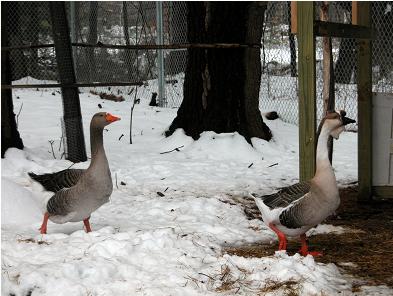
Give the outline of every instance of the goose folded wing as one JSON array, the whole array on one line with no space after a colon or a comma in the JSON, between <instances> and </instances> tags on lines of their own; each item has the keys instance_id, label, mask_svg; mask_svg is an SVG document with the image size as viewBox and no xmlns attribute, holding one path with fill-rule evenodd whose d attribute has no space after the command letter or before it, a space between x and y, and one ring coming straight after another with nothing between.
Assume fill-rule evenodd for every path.
<instances>
[{"instance_id":1,"label":"goose folded wing","mask_svg":"<svg viewBox=\"0 0 393 296\"><path fill-rule=\"evenodd\" d=\"M81 176L86 170L80 169L67 169L58 172L45 174L41 175L37 175L31 172L28 173L31 178L38 182L48 191L57 192L64 188L69 188L77 184Z\"/></svg>"},{"instance_id":2,"label":"goose folded wing","mask_svg":"<svg viewBox=\"0 0 393 296\"><path fill-rule=\"evenodd\" d=\"M311 220L315 220L315 214L313 213L319 212L315 209L315 205L312 201L311 193L308 193L302 197L282 211L279 217L280 224L290 229L296 229L300 228L304 226L313 226L320 222L311 223L310 224Z\"/></svg>"},{"instance_id":3,"label":"goose folded wing","mask_svg":"<svg viewBox=\"0 0 393 296\"><path fill-rule=\"evenodd\" d=\"M282 188L277 192L273 194L259 197L263 200L263 203L271 209L280 208L286 207L293 203L302 197L310 191L311 185L309 181L300 182L290 186Z\"/></svg>"}]
</instances>

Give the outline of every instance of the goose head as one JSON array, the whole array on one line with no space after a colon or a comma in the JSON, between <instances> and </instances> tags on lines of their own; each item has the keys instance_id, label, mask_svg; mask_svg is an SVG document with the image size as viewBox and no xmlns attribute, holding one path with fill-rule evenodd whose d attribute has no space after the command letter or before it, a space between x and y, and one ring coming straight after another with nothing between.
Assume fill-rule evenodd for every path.
<instances>
[{"instance_id":1,"label":"goose head","mask_svg":"<svg viewBox=\"0 0 393 296\"><path fill-rule=\"evenodd\" d=\"M91 122L91 126L95 126L94 127L103 129L106 126L112 123L121 119L122 118L118 117L106 112L98 112L100 113L96 113L92 118Z\"/></svg>"},{"instance_id":2,"label":"goose head","mask_svg":"<svg viewBox=\"0 0 393 296\"><path fill-rule=\"evenodd\" d=\"M346 117L346 112L343 110L339 110L337 111L328 111L327 115L324 118L321 123L322 129L326 129L326 130L330 136L331 136L337 140L342 131L344 131L346 125L351 123L355 123L356 121L350 118Z\"/></svg>"}]
</instances>

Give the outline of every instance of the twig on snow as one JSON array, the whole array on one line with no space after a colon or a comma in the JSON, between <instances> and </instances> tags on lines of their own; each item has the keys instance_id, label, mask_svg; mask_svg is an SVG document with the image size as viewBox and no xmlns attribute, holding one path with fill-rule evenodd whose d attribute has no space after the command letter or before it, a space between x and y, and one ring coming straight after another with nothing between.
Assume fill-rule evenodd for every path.
<instances>
[{"instance_id":1,"label":"twig on snow","mask_svg":"<svg viewBox=\"0 0 393 296\"><path fill-rule=\"evenodd\" d=\"M278 165L278 163L274 163L274 164L268 166L268 168Z\"/></svg>"},{"instance_id":2,"label":"twig on snow","mask_svg":"<svg viewBox=\"0 0 393 296\"><path fill-rule=\"evenodd\" d=\"M16 116L16 126L18 129L18 124L19 116L22 110L23 106L23 101L17 115Z\"/></svg>"},{"instance_id":3,"label":"twig on snow","mask_svg":"<svg viewBox=\"0 0 393 296\"><path fill-rule=\"evenodd\" d=\"M181 150L179 149L184 147L184 145L177 147L169 151L161 152L159 153L161 154L170 153L174 151L179 151Z\"/></svg>"},{"instance_id":4,"label":"twig on snow","mask_svg":"<svg viewBox=\"0 0 393 296\"><path fill-rule=\"evenodd\" d=\"M55 160L56 158L53 147L54 140L48 140L49 144L50 142L52 153Z\"/></svg>"}]
</instances>

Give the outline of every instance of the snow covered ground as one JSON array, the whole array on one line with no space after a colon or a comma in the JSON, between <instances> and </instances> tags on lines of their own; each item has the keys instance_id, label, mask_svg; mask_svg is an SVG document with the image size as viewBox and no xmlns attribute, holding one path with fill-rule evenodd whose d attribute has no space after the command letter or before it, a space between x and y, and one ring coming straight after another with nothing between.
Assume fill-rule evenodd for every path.
<instances>
[{"instance_id":1,"label":"snow covered ground","mask_svg":"<svg viewBox=\"0 0 393 296\"><path fill-rule=\"evenodd\" d=\"M164 138L163 133L175 116L177 110L150 107L145 99L134 110L133 145L128 144L130 99L120 103L102 100L98 97L87 93L80 94L83 117L85 138L89 139L88 125L93 114L99 111L106 111L121 117L121 121L109 125L103 137L115 185L111 200L91 216L92 233L85 234L82 223L48 224L48 234L43 236L38 233L45 201L49 194L28 178L27 172L41 173L58 171L69 167L72 163L60 158L62 150L60 146L62 109L61 94L52 91L16 90L15 113L22 107L18 121L20 133L26 146L25 150L9 149L1 162L2 174L1 204L2 242L2 295L234 295L286 295L285 286L270 292L266 288L273 283L295 282L299 295L351 295L351 278L341 273L336 265L316 263L312 257L289 256L282 251L265 258L245 258L222 253L223 247L255 242L277 243L275 235L258 220L247 220L240 206L225 202L233 195L245 195L251 192L270 193L279 187L298 181L298 160L297 127L278 120L267 122L275 137L270 143L254 138L252 147L236 133L218 135L207 131L195 142L180 129L171 138ZM343 186L357 179L357 154L356 133L344 133L335 145L334 165L338 182ZM393 291L382 287L363 287L356 295L391 295ZM347 231L341 228L325 225L316 232ZM89 163L79 163L72 168L86 168ZM232 289L227 290L222 287L233 281ZM178 147L180 151L161 154ZM53 141L53 151L49 141Z\"/></svg>"}]
</instances>

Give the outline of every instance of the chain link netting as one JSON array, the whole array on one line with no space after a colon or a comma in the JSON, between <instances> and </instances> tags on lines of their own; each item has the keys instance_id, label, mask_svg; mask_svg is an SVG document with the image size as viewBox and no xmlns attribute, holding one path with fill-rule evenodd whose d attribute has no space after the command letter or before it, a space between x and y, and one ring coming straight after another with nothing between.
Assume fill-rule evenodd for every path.
<instances>
[{"instance_id":1,"label":"chain link netting","mask_svg":"<svg viewBox=\"0 0 393 296\"><path fill-rule=\"evenodd\" d=\"M72 41L78 43L118 45L132 45L155 44L155 4L151 2L79 2L67 3L71 37ZM143 86L137 88L137 97L142 98L151 96L151 92L156 92L157 88L153 81L157 77L156 56L156 50L142 50L99 48L89 48L74 46L73 53L77 79L78 82L125 82L136 83L143 81ZM105 94L117 96L117 98L132 99L136 86L107 86L109 87L82 88L82 91L89 91L96 94Z\"/></svg>"},{"instance_id":2,"label":"chain link netting","mask_svg":"<svg viewBox=\"0 0 393 296\"><path fill-rule=\"evenodd\" d=\"M71 39L72 43L78 43L114 45L152 45L157 44L156 2L138 2L134 1L114 2L66 2L66 7ZM124 82L137 83L142 82L142 86L137 87L137 95L139 99L150 99L154 93L158 93L158 83L157 50L147 49L115 49L109 48L73 46L73 56L76 79L77 83L106 82ZM8 10L9 46L13 47L22 45L41 44L53 44L53 36L48 2L15 2L7 4ZM59 79L55 51L53 47L46 48L15 50L11 50L12 74L13 83L26 84L39 84L56 83ZM177 107L181 104L183 92L182 87L186 62L186 49L179 50L164 50L166 98L166 107ZM163 18L164 44L186 43L186 2L163 2ZM137 86L129 86L86 87L80 88L80 92L91 92L95 94L106 94L132 100Z\"/></svg>"},{"instance_id":3,"label":"chain link netting","mask_svg":"<svg viewBox=\"0 0 393 296\"><path fill-rule=\"evenodd\" d=\"M290 2L269 2L266 12L261 52L262 72L260 95L260 104L262 111L276 110L284 121L297 124L298 118L297 41L296 35L290 34ZM67 13L72 42L93 44L132 45L157 45L157 19L156 2L94 2L66 2ZM77 82L143 82L143 86L137 87L138 98L150 99L153 93L158 93L158 67L157 50L147 49L132 49L90 48L79 46L73 46L74 65ZM8 2L8 24L9 46L16 46L34 44L52 44L53 39L48 2ZM393 93L393 27L392 2L373 2L371 6L372 10L372 24L378 33L373 43L373 91ZM336 108L345 109L351 117L357 117L356 59L357 51L356 41L351 39L332 38L332 48L334 63ZM13 80L22 80L29 84L58 81L59 77L56 63L54 47L34 49L12 50L11 56ZM167 107L179 107L183 98L183 84L188 50L179 50L164 50L165 87ZM183 2L169 2L162 2L163 10L163 35L164 45L187 43L187 4ZM329 2L329 22L351 23L351 2ZM322 94L322 38L316 38L317 102L317 119L321 119L323 111ZM111 86L96 88L79 88L83 92L106 93L132 101L137 86L129 86ZM316 2L316 20L320 17L320 2Z\"/></svg>"},{"instance_id":4,"label":"chain link netting","mask_svg":"<svg viewBox=\"0 0 393 296\"><path fill-rule=\"evenodd\" d=\"M2 4L2 8L7 9L6 31L8 46L14 47L19 46L23 46L33 44L49 44L53 43L53 38L49 8L48 2L27 2L11 1ZM39 80L58 80L58 76L56 64L54 48L41 48L37 49L32 49L14 50L10 51L10 59L12 71L12 81L22 80L26 83L34 84Z\"/></svg>"},{"instance_id":5,"label":"chain link netting","mask_svg":"<svg viewBox=\"0 0 393 296\"><path fill-rule=\"evenodd\" d=\"M288 2L270 2L266 11L263 41L262 61L263 65L262 84L260 98L260 105L263 110L276 110L284 121L297 124L298 120L298 85L296 68L297 68L297 38L290 33L290 7ZM373 92L393 93L393 29L392 2L372 2L371 9L372 26L377 32L376 38L372 43L372 76ZM334 65L335 89L335 101L336 109L345 109L350 117L357 118L357 96L356 73L357 46L355 39L332 38L332 50ZM316 38L316 72L317 118L319 123L323 115L323 107L322 92L323 88L322 69L323 50L322 43L322 38ZM330 2L328 12L329 22L351 23L351 2ZM315 9L316 19L320 19L320 11L321 3L318 2ZM357 125L350 125L348 129L357 129Z\"/></svg>"}]
</instances>

